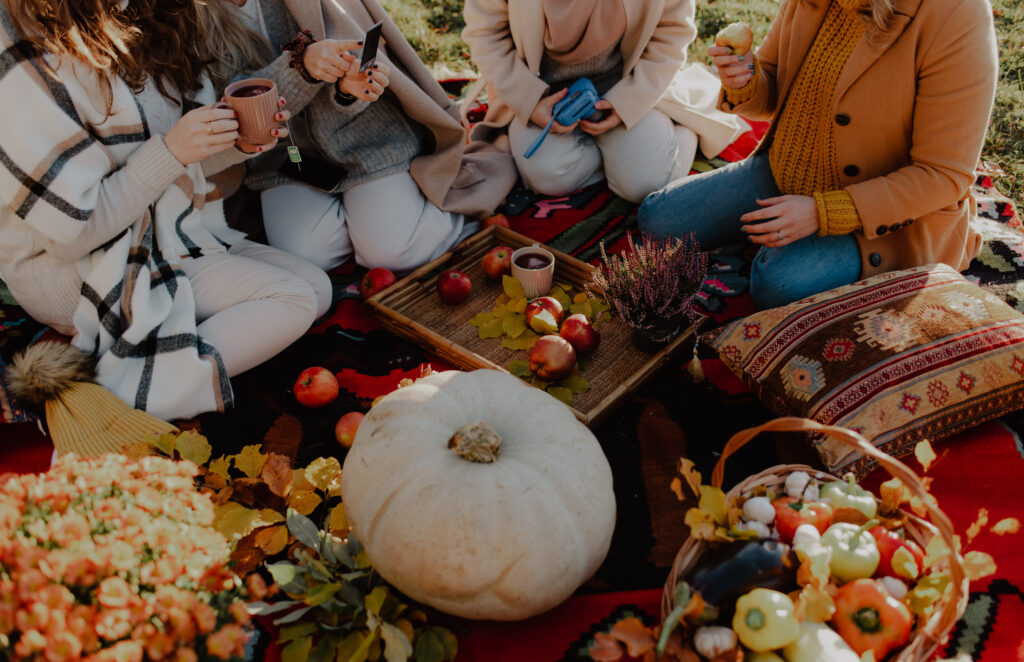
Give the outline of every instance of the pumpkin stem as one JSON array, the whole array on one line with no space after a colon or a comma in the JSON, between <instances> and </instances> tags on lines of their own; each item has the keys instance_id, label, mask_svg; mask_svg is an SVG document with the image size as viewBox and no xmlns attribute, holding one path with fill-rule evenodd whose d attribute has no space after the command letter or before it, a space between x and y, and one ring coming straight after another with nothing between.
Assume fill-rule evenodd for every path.
<instances>
[{"instance_id":1,"label":"pumpkin stem","mask_svg":"<svg viewBox=\"0 0 1024 662\"><path fill-rule=\"evenodd\" d=\"M463 426L456 431L449 440L447 447L464 459L474 462L489 463L496 461L500 451L501 439L497 432L484 422L478 421Z\"/></svg>"}]
</instances>

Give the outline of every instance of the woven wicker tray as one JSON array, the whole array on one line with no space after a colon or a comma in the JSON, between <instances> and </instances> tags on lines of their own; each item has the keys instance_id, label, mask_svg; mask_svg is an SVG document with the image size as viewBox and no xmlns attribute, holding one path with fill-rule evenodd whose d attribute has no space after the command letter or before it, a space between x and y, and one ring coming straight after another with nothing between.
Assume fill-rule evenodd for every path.
<instances>
[{"instance_id":1,"label":"woven wicker tray","mask_svg":"<svg viewBox=\"0 0 1024 662\"><path fill-rule=\"evenodd\" d=\"M505 245L514 249L539 243L503 227L493 226L467 239L450 252L425 265L369 299L368 303L379 320L389 330L420 345L456 366L466 370L482 368L506 371L507 364L516 359L527 360L529 352L503 348L499 339L480 339L476 328L467 323L478 313L490 311L502 290L501 284L486 277L480 266L481 258L494 246ZM658 370L693 335L692 327L686 329L657 353L648 353L638 349L631 342L632 328L617 316L599 324L600 344L581 373L591 385L588 391L574 396L572 409L579 420L589 426L595 425ZM457 306L443 305L436 291L436 278L443 269L458 269L467 274L472 282L473 291L469 300ZM589 280L594 267L544 245L556 258L554 281L570 284L579 291Z\"/></svg>"}]
</instances>

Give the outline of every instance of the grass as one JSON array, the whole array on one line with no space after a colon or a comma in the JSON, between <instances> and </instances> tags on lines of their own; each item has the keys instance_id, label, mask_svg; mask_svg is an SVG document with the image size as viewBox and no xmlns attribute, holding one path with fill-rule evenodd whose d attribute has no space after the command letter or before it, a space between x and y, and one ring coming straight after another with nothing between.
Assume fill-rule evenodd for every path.
<instances>
[{"instance_id":1,"label":"grass","mask_svg":"<svg viewBox=\"0 0 1024 662\"><path fill-rule=\"evenodd\" d=\"M1019 214L1024 213L1024 76L1024 3L1019 0L991 0L1000 54L1000 74L995 106L982 155L984 160L998 165L1006 174L995 179L996 187L1012 199ZM428 62L439 76L459 75L473 70L468 49L459 36L464 23L461 15L463 0L382 0L385 6L424 61ZM742 20L750 24L755 34L755 44L764 35L779 6L774 0L697 0L696 15L699 36L689 52L691 60L706 61L706 49L711 43L716 32L730 22Z\"/></svg>"}]
</instances>

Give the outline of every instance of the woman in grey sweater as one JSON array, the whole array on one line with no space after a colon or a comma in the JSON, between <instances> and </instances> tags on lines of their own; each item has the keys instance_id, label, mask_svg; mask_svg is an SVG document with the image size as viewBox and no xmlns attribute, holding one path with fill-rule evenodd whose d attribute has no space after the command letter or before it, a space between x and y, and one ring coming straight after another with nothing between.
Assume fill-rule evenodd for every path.
<instances>
[{"instance_id":1,"label":"woman in grey sweater","mask_svg":"<svg viewBox=\"0 0 1024 662\"><path fill-rule=\"evenodd\" d=\"M335 176L323 190L293 181L280 173L287 156L282 148L250 162L246 185L261 192L265 227L270 245L290 251L328 270L352 257L363 266L408 271L438 256L473 229L472 217L492 213L515 183L515 165L508 155L486 144L468 145L455 103L450 100L376 0L222 0L219 8L211 4L209 14L214 17L226 7L242 12L250 28L274 45L290 44L267 64L247 67L232 78L256 76L274 80L296 116L291 122L292 134L301 154L326 160ZM366 30L376 22L383 22L383 38L374 69L361 75L350 50L358 50ZM216 33L207 40L208 48L232 51L215 57L229 61L244 45Z\"/></svg>"}]
</instances>

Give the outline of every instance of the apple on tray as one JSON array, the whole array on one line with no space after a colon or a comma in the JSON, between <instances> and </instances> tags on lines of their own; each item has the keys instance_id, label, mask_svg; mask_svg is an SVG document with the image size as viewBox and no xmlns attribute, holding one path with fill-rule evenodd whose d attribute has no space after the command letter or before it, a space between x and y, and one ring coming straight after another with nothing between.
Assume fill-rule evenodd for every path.
<instances>
[{"instance_id":1,"label":"apple on tray","mask_svg":"<svg viewBox=\"0 0 1024 662\"><path fill-rule=\"evenodd\" d=\"M482 259L481 268L487 277L494 280L501 280L502 276L511 273L511 256L513 252L513 248L506 246L496 246L488 251Z\"/></svg>"},{"instance_id":2,"label":"apple on tray","mask_svg":"<svg viewBox=\"0 0 1024 662\"><path fill-rule=\"evenodd\" d=\"M358 428L364 417L364 413L352 411L342 415L337 422L335 428L335 435L337 442L348 449L352 446Z\"/></svg>"},{"instance_id":3,"label":"apple on tray","mask_svg":"<svg viewBox=\"0 0 1024 662\"><path fill-rule=\"evenodd\" d=\"M528 304L525 310L525 321L528 327L539 333L557 334L563 317L563 309L559 301L551 296L538 297Z\"/></svg>"},{"instance_id":4,"label":"apple on tray","mask_svg":"<svg viewBox=\"0 0 1024 662\"><path fill-rule=\"evenodd\" d=\"M365 300L396 282L397 278L393 272L386 268L381 267L377 267L369 270L363 277L360 282L359 289L362 299Z\"/></svg>"},{"instance_id":5,"label":"apple on tray","mask_svg":"<svg viewBox=\"0 0 1024 662\"><path fill-rule=\"evenodd\" d=\"M334 373L324 367L314 366L303 370L299 375L293 387L293 393L296 400L301 404L307 407L314 408L322 407L334 401L339 393L339 384Z\"/></svg>"},{"instance_id":6,"label":"apple on tray","mask_svg":"<svg viewBox=\"0 0 1024 662\"><path fill-rule=\"evenodd\" d=\"M559 331L559 336L569 342L575 350L578 355L583 356L593 352L599 344L600 335L586 315L577 313L570 316L563 322Z\"/></svg>"},{"instance_id":7,"label":"apple on tray","mask_svg":"<svg viewBox=\"0 0 1024 662\"><path fill-rule=\"evenodd\" d=\"M570 375L575 367L576 359L576 353L572 346L569 342L557 335L547 335L538 339L531 350L529 360L529 369L539 378L549 381L558 381Z\"/></svg>"},{"instance_id":8,"label":"apple on tray","mask_svg":"<svg viewBox=\"0 0 1024 662\"><path fill-rule=\"evenodd\" d=\"M715 45L730 47L734 55L742 55L749 51L753 42L753 34L749 25L744 22L736 22L728 25L717 33L715 39Z\"/></svg>"},{"instance_id":9,"label":"apple on tray","mask_svg":"<svg viewBox=\"0 0 1024 662\"><path fill-rule=\"evenodd\" d=\"M511 228L510 222L506 215L499 213L485 218L482 222L482 226L484 229L493 225L502 227Z\"/></svg>"},{"instance_id":10,"label":"apple on tray","mask_svg":"<svg viewBox=\"0 0 1024 662\"><path fill-rule=\"evenodd\" d=\"M471 279L464 273L457 270L447 270L438 275L437 286L438 294L444 303L450 305L457 305L462 303L470 297L472 286Z\"/></svg>"}]
</instances>

